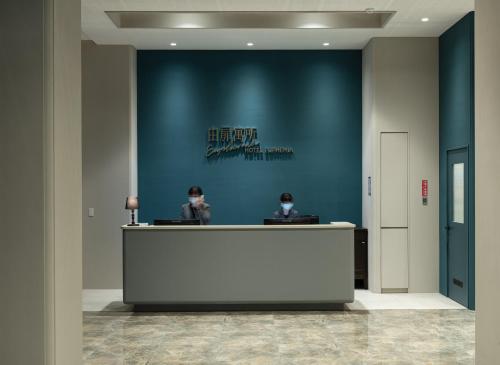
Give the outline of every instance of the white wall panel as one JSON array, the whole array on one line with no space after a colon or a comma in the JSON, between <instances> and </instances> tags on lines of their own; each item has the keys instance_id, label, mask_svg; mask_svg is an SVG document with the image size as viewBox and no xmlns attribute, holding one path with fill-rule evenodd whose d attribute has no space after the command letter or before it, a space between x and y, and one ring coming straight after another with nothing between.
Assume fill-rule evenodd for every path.
<instances>
[{"instance_id":1,"label":"white wall panel","mask_svg":"<svg viewBox=\"0 0 500 365\"><path fill-rule=\"evenodd\" d=\"M475 154L476 178L475 182L476 224L475 232L476 236L476 333L476 365L498 364L500 356L500 318L497 305L500 301L500 283L498 279L500 275L500 247L498 235L498 224L500 200L499 188L500 184L500 163L498 141L500 134L500 125L499 121L500 111L499 97L500 93L500 68L498 67L500 58L500 44L499 40L500 30L500 0L476 0L475 27L475 63L476 67Z\"/></svg>"},{"instance_id":2,"label":"white wall panel","mask_svg":"<svg viewBox=\"0 0 500 365\"><path fill-rule=\"evenodd\" d=\"M381 151L380 155L381 159L380 164L381 172L380 176L381 184L381 227L408 227L408 133L381 133L380 141Z\"/></svg>"},{"instance_id":3,"label":"white wall panel","mask_svg":"<svg viewBox=\"0 0 500 365\"><path fill-rule=\"evenodd\" d=\"M82 125L83 159L83 288L88 289L118 289L122 287L122 238L119 226L128 222L130 213L124 209L125 196L137 193L136 75L136 51L133 47L118 45L107 46L97 45L91 41L82 41ZM94 216L90 217L88 211L91 207L94 211Z\"/></svg>"},{"instance_id":4,"label":"white wall panel","mask_svg":"<svg viewBox=\"0 0 500 365\"><path fill-rule=\"evenodd\" d=\"M404 228L383 228L381 231L381 270L382 292L385 290L404 289L400 291L406 291L408 287L408 230Z\"/></svg>"},{"instance_id":5,"label":"white wall panel","mask_svg":"<svg viewBox=\"0 0 500 365\"><path fill-rule=\"evenodd\" d=\"M82 309L81 304L82 260L82 219L81 92L80 37L81 3L76 0L18 0L1 2L0 23L0 105L1 114L0 153L3 157L0 162L0 187L2 207L0 218L2 235L0 239L0 363L12 365L77 365L82 363Z\"/></svg>"}]
</instances>

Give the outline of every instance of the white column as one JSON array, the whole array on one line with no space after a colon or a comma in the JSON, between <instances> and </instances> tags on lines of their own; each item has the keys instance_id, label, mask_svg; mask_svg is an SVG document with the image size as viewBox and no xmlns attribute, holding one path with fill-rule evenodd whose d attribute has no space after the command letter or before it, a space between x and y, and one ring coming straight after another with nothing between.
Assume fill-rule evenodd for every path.
<instances>
[{"instance_id":1,"label":"white column","mask_svg":"<svg viewBox=\"0 0 500 365\"><path fill-rule=\"evenodd\" d=\"M54 365L78 364L82 362L81 347L82 328L81 309L81 194L81 113L80 0L11 0L2 2L0 17L0 150L0 192L1 196L0 223L0 286L1 290L0 311L0 362L7 364Z\"/></svg>"},{"instance_id":2,"label":"white column","mask_svg":"<svg viewBox=\"0 0 500 365\"><path fill-rule=\"evenodd\" d=\"M381 265L389 265L389 273L396 267L403 267L401 261L405 255L392 255L384 257L382 237L383 220L384 200L387 205L387 200L382 198L383 182L395 176L382 176L386 171L381 170L381 134L387 132L408 133L408 171L407 202L407 222L391 223L392 228L401 225L408 230L407 240L408 258L407 264L409 281L408 292L438 292L439 272L439 139L439 111L438 38L373 38L363 52L363 225L369 229L369 287L371 291L380 292L384 289L382 280L383 272L388 268ZM430 197L428 204L423 206L421 196L421 182L424 179L429 181ZM371 178L371 195L368 195L368 178Z\"/></svg>"},{"instance_id":3,"label":"white column","mask_svg":"<svg viewBox=\"0 0 500 365\"><path fill-rule=\"evenodd\" d=\"M476 364L481 365L497 364L500 357L500 318L498 310L500 299L500 242L498 228L500 213L500 155L499 151L500 129L500 71L499 67L500 55L500 2L496 0L476 0L475 60L476 66L475 105L476 103L475 142L476 190L475 194L476 214Z\"/></svg>"}]
</instances>

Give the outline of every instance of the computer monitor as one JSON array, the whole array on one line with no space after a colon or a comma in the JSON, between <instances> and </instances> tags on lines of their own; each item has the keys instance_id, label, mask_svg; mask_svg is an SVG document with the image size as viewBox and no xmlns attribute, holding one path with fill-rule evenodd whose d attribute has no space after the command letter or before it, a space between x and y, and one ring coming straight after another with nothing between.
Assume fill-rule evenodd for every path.
<instances>
[{"instance_id":1,"label":"computer monitor","mask_svg":"<svg viewBox=\"0 0 500 365\"><path fill-rule=\"evenodd\" d=\"M154 221L154 225L166 226L169 225L200 225L201 223L199 219L155 219Z\"/></svg>"},{"instance_id":2,"label":"computer monitor","mask_svg":"<svg viewBox=\"0 0 500 365\"><path fill-rule=\"evenodd\" d=\"M308 216L304 216L289 218L270 218L264 219L264 225L290 225L315 224L319 224L319 216L309 215Z\"/></svg>"}]
</instances>

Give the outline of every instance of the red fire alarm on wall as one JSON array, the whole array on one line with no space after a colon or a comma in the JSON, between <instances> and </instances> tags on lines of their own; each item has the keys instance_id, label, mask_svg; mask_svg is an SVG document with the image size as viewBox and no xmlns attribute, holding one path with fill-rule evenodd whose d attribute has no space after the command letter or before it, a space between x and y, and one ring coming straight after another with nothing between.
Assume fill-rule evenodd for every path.
<instances>
[{"instance_id":1,"label":"red fire alarm on wall","mask_svg":"<svg viewBox=\"0 0 500 365\"><path fill-rule=\"evenodd\" d=\"M424 179L423 178L421 186L422 190L422 203L423 205L427 205L428 203L428 180Z\"/></svg>"}]
</instances>

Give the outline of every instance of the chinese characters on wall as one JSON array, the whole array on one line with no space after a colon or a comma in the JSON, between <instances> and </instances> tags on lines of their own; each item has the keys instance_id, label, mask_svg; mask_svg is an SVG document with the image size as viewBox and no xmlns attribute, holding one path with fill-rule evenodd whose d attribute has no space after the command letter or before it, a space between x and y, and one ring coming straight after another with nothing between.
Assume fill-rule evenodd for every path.
<instances>
[{"instance_id":1,"label":"chinese characters on wall","mask_svg":"<svg viewBox=\"0 0 500 365\"><path fill-rule=\"evenodd\" d=\"M262 148L258 139L257 129L249 127L222 127L218 128L208 128L208 144L206 152L206 158L216 158L228 154L241 154L256 156L279 154L284 155L289 155L293 154L293 149L289 147L272 147Z\"/></svg>"}]
</instances>

